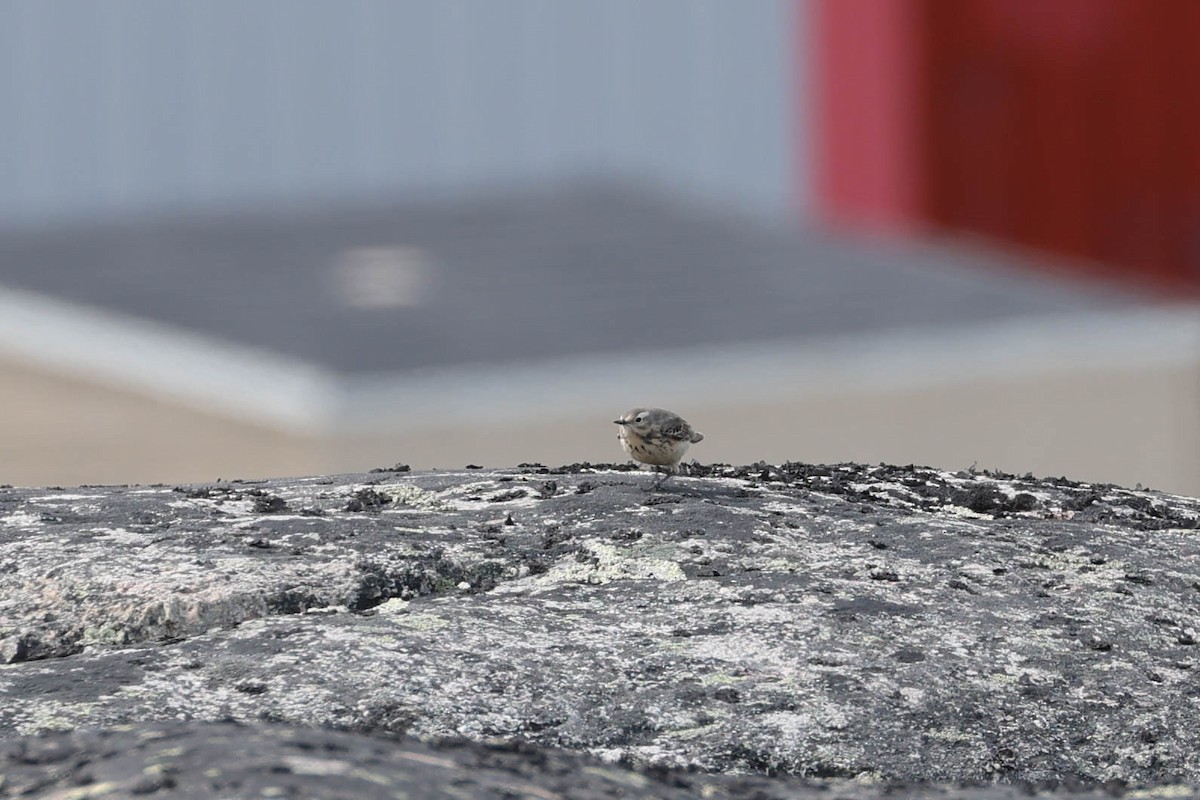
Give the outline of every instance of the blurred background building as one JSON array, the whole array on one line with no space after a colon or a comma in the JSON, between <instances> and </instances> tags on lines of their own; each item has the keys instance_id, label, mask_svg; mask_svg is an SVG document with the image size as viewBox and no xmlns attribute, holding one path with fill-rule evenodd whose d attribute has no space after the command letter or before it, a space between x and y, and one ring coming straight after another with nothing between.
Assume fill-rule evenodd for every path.
<instances>
[{"instance_id":1,"label":"blurred background building","mask_svg":"<svg viewBox=\"0 0 1200 800\"><path fill-rule=\"evenodd\" d=\"M708 436L692 453L703 461L881 461L1031 471L1200 493L1200 218L1200 114L1187 78L1200 74L1200 7L1186 0L774 0L746 3L694 0L345 0L37 2L0 1L0 483L181 481L362 469L402 462L418 467L619 460L611 418L629 406L658 403L682 412Z\"/></svg>"}]
</instances>

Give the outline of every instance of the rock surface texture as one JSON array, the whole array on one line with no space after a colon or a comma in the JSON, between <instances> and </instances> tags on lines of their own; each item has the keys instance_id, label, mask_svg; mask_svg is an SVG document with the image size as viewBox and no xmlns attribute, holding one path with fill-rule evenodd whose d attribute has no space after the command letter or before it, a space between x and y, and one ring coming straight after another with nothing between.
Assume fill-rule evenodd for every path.
<instances>
[{"instance_id":1,"label":"rock surface texture","mask_svg":"<svg viewBox=\"0 0 1200 800\"><path fill-rule=\"evenodd\" d=\"M996 474L954 473L912 467L794 464L699 467L649 493L650 476L607 465L366 475L177 487L0 490L0 794L257 796L275 790L325 797L832 797L914 796L954 790L956 796L1009 797L1033 790L1075 796L1111 792L1187 796L1200 784L1200 501L1145 491Z\"/></svg>"}]
</instances>

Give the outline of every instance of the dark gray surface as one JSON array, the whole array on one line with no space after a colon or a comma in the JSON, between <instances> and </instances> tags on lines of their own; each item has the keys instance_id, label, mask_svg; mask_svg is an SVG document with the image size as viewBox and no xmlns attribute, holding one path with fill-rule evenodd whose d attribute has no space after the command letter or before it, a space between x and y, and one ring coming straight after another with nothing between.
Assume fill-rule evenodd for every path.
<instances>
[{"instance_id":1,"label":"dark gray surface","mask_svg":"<svg viewBox=\"0 0 1200 800\"><path fill-rule=\"evenodd\" d=\"M953 797L968 800L1014 800L1038 797L1068 797L1085 800L1123 796L1119 786L1052 792L1025 786L999 785L964 788L913 783L851 784L847 782L719 775L658 769L636 770L529 743L456 740L417 741L410 738L382 738L328 730L264 724L204 723L156 724L0 742L0 797L113 798L129 797L236 798L286 797L357 800L691 800L860 800ZM1170 798L1189 798L1186 787L1171 787Z\"/></svg>"},{"instance_id":2,"label":"dark gray surface","mask_svg":"<svg viewBox=\"0 0 1200 800\"><path fill-rule=\"evenodd\" d=\"M1200 501L1070 482L906 468L790 464L783 467L698 467L657 494L644 491L652 477L607 467L349 476L207 486L0 491L0 655L0 738L90 727L178 720L288 723L363 732L526 741L636 765L846 780L1106 786L1200 784L1200 727L1196 726Z\"/></svg>"},{"instance_id":3,"label":"dark gray surface","mask_svg":"<svg viewBox=\"0 0 1200 800\"><path fill-rule=\"evenodd\" d=\"M993 321L1130 304L1131 299L1016 271L992 258L931 248L878 249L760 225L623 185L574 183L538 190L502 192L425 204L350 206L318 213L147 223L0 236L0 284L34 290L317 362L339 373L358 374L470 363L498 364L556 356L723 344ZM343 305L333 284L333 265L344 248L378 246L419 247L428 253L432 282L427 302L414 307L366 309Z\"/></svg>"}]
</instances>

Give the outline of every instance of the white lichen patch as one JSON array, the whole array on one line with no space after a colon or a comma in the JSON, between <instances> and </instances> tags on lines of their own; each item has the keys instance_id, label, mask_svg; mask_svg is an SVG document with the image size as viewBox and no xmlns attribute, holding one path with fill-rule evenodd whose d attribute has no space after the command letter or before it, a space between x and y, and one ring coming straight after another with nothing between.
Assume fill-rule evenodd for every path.
<instances>
[{"instance_id":1,"label":"white lichen patch","mask_svg":"<svg viewBox=\"0 0 1200 800\"><path fill-rule=\"evenodd\" d=\"M582 546L589 557L558 562L544 574L527 579L535 583L552 583L575 582L593 584L604 584L620 580L651 580L667 582L684 581L687 577L678 563L667 559L649 557L645 553L634 548L619 548L600 540L591 539L583 542Z\"/></svg>"},{"instance_id":2,"label":"white lichen patch","mask_svg":"<svg viewBox=\"0 0 1200 800\"><path fill-rule=\"evenodd\" d=\"M514 482L499 482L494 480L480 481L476 480L461 484L441 492L438 496L445 510L477 512L483 510L492 509L501 516L515 508L529 507L538 503L534 487ZM522 497L500 500L500 496L519 489L525 493Z\"/></svg>"},{"instance_id":3,"label":"white lichen patch","mask_svg":"<svg viewBox=\"0 0 1200 800\"><path fill-rule=\"evenodd\" d=\"M693 637L693 643L689 650L691 656L698 659L718 661L753 669L755 674L775 680L798 679L805 683L814 674L808 666L797 661L793 643L789 640L769 640L764 637L764 632L744 628L718 637Z\"/></svg>"},{"instance_id":4,"label":"white lichen patch","mask_svg":"<svg viewBox=\"0 0 1200 800\"><path fill-rule=\"evenodd\" d=\"M763 504L762 509L770 514L783 514L794 520L811 518L816 516L810 508L789 502L772 500Z\"/></svg>"},{"instance_id":5,"label":"white lichen patch","mask_svg":"<svg viewBox=\"0 0 1200 800\"><path fill-rule=\"evenodd\" d=\"M1031 553L1029 557L1030 562L1056 573L1070 574L1072 582L1109 585L1125 576L1129 568L1128 564L1119 559L1107 559L1098 562L1091 551L1079 547L1058 552L1043 552Z\"/></svg>"},{"instance_id":6,"label":"white lichen patch","mask_svg":"<svg viewBox=\"0 0 1200 800\"><path fill-rule=\"evenodd\" d=\"M838 730L848 725L848 718L837 709L828 709L818 706L809 711L780 711L763 714L759 719L756 727L768 730L777 748L784 751L793 749L802 742L818 737L827 730Z\"/></svg>"},{"instance_id":7,"label":"white lichen patch","mask_svg":"<svg viewBox=\"0 0 1200 800\"><path fill-rule=\"evenodd\" d=\"M975 511L966 507L948 504L942 508L942 512L969 519L974 519L991 520L995 518L994 515Z\"/></svg>"},{"instance_id":8,"label":"white lichen patch","mask_svg":"<svg viewBox=\"0 0 1200 800\"><path fill-rule=\"evenodd\" d=\"M387 484L372 488L391 498L394 506L405 507L421 511L440 511L449 507L438 492L424 489L412 483L399 483L395 484Z\"/></svg>"},{"instance_id":9,"label":"white lichen patch","mask_svg":"<svg viewBox=\"0 0 1200 800\"><path fill-rule=\"evenodd\" d=\"M847 552L858 547L852 541L838 542L811 538L807 532L800 530L777 531L773 532L772 542L756 545L752 551L744 552L740 559L743 565L769 572L791 573L801 569L823 571L833 566L842 567L847 564Z\"/></svg>"},{"instance_id":10,"label":"white lichen patch","mask_svg":"<svg viewBox=\"0 0 1200 800\"><path fill-rule=\"evenodd\" d=\"M724 510L728 513L734 516L746 516L761 519L769 516L763 509L749 508L730 507Z\"/></svg>"},{"instance_id":11,"label":"white lichen patch","mask_svg":"<svg viewBox=\"0 0 1200 800\"><path fill-rule=\"evenodd\" d=\"M924 735L931 739L956 744L977 743L978 736L963 730L957 728L941 727L935 727L922 732Z\"/></svg>"},{"instance_id":12,"label":"white lichen patch","mask_svg":"<svg viewBox=\"0 0 1200 800\"><path fill-rule=\"evenodd\" d=\"M168 507L182 510L197 508L219 508L224 515L257 519L262 515L254 511L255 501L250 499L233 499L218 496L210 498L203 497L189 498L169 501L163 505Z\"/></svg>"},{"instance_id":13,"label":"white lichen patch","mask_svg":"<svg viewBox=\"0 0 1200 800\"><path fill-rule=\"evenodd\" d=\"M324 615L348 613L350 610L348 606L343 604L338 605L320 606L305 608L301 613L307 615Z\"/></svg>"},{"instance_id":14,"label":"white lichen patch","mask_svg":"<svg viewBox=\"0 0 1200 800\"><path fill-rule=\"evenodd\" d=\"M963 534L981 534L989 531L988 525L984 522L974 522L955 516L948 518L937 517L933 518L926 514L907 514L897 518L894 524L910 526L920 529L922 538L931 538L935 536L955 536ZM991 521L991 516L983 515L978 519ZM955 507L948 507L952 514Z\"/></svg>"},{"instance_id":15,"label":"white lichen patch","mask_svg":"<svg viewBox=\"0 0 1200 800\"><path fill-rule=\"evenodd\" d=\"M280 760L289 773L298 775L323 777L353 775L357 768L351 761L342 759L318 758L307 756L284 756Z\"/></svg>"},{"instance_id":16,"label":"white lichen patch","mask_svg":"<svg viewBox=\"0 0 1200 800\"><path fill-rule=\"evenodd\" d=\"M401 613L397 610L394 617L395 623L419 631L431 631L445 628L449 623L445 618L430 613Z\"/></svg>"},{"instance_id":17,"label":"white lichen patch","mask_svg":"<svg viewBox=\"0 0 1200 800\"><path fill-rule=\"evenodd\" d=\"M1195 798L1197 793L1196 786L1188 784L1168 784L1154 787L1130 790L1124 793L1124 797L1134 800L1173 800L1185 798Z\"/></svg>"},{"instance_id":18,"label":"white lichen patch","mask_svg":"<svg viewBox=\"0 0 1200 800\"><path fill-rule=\"evenodd\" d=\"M391 598L375 607L376 613L383 615L406 613L412 601L410 601L399 598Z\"/></svg>"},{"instance_id":19,"label":"white lichen patch","mask_svg":"<svg viewBox=\"0 0 1200 800\"><path fill-rule=\"evenodd\" d=\"M130 531L122 527L116 528L92 528L91 530L98 534L97 538L119 545L144 546L150 541L151 537L144 533Z\"/></svg>"},{"instance_id":20,"label":"white lichen patch","mask_svg":"<svg viewBox=\"0 0 1200 800\"><path fill-rule=\"evenodd\" d=\"M40 514L35 514L25 511L19 510L6 515L0 519L0 524L10 528L16 528L31 529L46 526Z\"/></svg>"},{"instance_id":21,"label":"white lichen patch","mask_svg":"<svg viewBox=\"0 0 1200 800\"><path fill-rule=\"evenodd\" d=\"M56 493L51 495L35 496L28 498L28 502L44 505L61 505L75 503L82 501L103 499L106 495L96 494L82 494Z\"/></svg>"},{"instance_id":22,"label":"white lichen patch","mask_svg":"<svg viewBox=\"0 0 1200 800\"><path fill-rule=\"evenodd\" d=\"M86 723L92 713L101 707L101 703L82 702L76 703L61 702L51 699L44 699L36 704L28 704L19 701L13 705L18 712L11 726L12 731L19 735L39 735L59 731L71 731Z\"/></svg>"}]
</instances>

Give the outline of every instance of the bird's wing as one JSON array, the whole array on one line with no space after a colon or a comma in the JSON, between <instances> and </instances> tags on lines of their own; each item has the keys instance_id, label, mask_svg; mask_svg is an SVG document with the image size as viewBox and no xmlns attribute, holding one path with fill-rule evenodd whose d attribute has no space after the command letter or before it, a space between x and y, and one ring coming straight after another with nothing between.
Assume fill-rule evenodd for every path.
<instances>
[{"instance_id":1,"label":"bird's wing","mask_svg":"<svg viewBox=\"0 0 1200 800\"><path fill-rule=\"evenodd\" d=\"M695 442L700 440L693 438L697 435L686 421L680 418L676 418L665 423L662 428L662 434L668 438L683 441Z\"/></svg>"}]
</instances>

